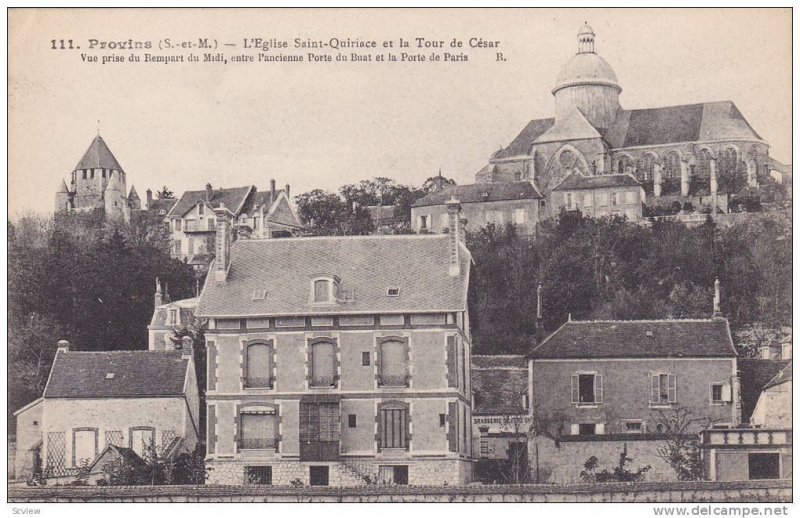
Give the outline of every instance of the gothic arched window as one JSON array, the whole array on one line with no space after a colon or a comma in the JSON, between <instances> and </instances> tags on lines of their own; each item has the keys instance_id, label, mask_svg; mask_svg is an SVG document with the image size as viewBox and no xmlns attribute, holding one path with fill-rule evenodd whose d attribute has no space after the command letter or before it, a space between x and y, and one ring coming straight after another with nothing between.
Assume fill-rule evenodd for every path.
<instances>
[{"instance_id":1,"label":"gothic arched window","mask_svg":"<svg viewBox=\"0 0 800 518\"><path fill-rule=\"evenodd\" d=\"M649 181L653 179L653 173L655 162L655 158L652 154L648 153L642 156L637 163L636 172L636 178L641 182Z\"/></svg>"},{"instance_id":2,"label":"gothic arched window","mask_svg":"<svg viewBox=\"0 0 800 518\"><path fill-rule=\"evenodd\" d=\"M726 175L735 175L739 168L739 155L737 150L732 147L728 147L720 155L719 173Z\"/></svg>"},{"instance_id":3,"label":"gothic arched window","mask_svg":"<svg viewBox=\"0 0 800 518\"><path fill-rule=\"evenodd\" d=\"M665 170L664 174L666 179L676 179L680 178L681 174L681 162L679 154L674 151L668 154L665 160Z\"/></svg>"},{"instance_id":4,"label":"gothic arched window","mask_svg":"<svg viewBox=\"0 0 800 518\"><path fill-rule=\"evenodd\" d=\"M631 159L627 156L623 156L618 159L617 166L617 174L625 174L631 164Z\"/></svg>"},{"instance_id":5,"label":"gothic arched window","mask_svg":"<svg viewBox=\"0 0 800 518\"><path fill-rule=\"evenodd\" d=\"M698 151L695 169L695 175L702 177L710 177L711 165L710 165L712 158L711 152L705 148Z\"/></svg>"}]
</instances>

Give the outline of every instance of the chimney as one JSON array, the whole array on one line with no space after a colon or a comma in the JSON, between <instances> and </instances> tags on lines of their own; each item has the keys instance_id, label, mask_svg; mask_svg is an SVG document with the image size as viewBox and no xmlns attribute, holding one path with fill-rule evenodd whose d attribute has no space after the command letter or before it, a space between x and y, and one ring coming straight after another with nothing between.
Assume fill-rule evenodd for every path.
<instances>
[{"instance_id":1,"label":"chimney","mask_svg":"<svg viewBox=\"0 0 800 518\"><path fill-rule=\"evenodd\" d=\"M463 231L460 219L461 204L455 197L451 197L446 203L446 208L448 216L448 237L449 259L449 276L459 276L461 273L461 268L460 248L462 240Z\"/></svg>"},{"instance_id":2,"label":"chimney","mask_svg":"<svg viewBox=\"0 0 800 518\"><path fill-rule=\"evenodd\" d=\"M209 203L211 202L212 194L212 185L208 182L205 187L205 192L206 202Z\"/></svg>"},{"instance_id":3,"label":"chimney","mask_svg":"<svg viewBox=\"0 0 800 518\"><path fill-rule=\"evenodd\" d=\"M290 185L287 183L285 186L285 193L288 199L289 197L290 199Z\"/></svg>"},{"instance_id":4,"label":"chimney","mask_svg":"<svg viewBox=\"0 0 800 518\"><path fill-rule=\"evenodd\" d=\"M276 196L276 183L275 179L271 179L270 182L271 188L270 186L271 198L272 199L274 200Z\"/></svg>"},{"instance_id":5,"label":"chimney","mask_svg":"<svg viewBox=\"0 0 800 518\"><path fill-rule=\"evenodd\" d=\"M537 287L536 293L537 297L536 302L536 317L534 331L534 335L537 346L542 341L544 337L543 328L542 305L541 296L542 298L542 285L540 282Z\"/></svg>"},{"instance_id":6,"label":"chimney","mask_svg":"<svg viewBox=\"0 0 800 518\"><path fill-rule=\"evenodd\" d=\"M192 337L187 335L181 338L181 341L179 346L181 353L182 359L193 359L194 355L193 346L194 341Z\"/></svg>"},{"instance_id":7,"label":"chimney","mask_svg":"<svg viewBox=\"0 0 800 518\"><path fill-rule=\"evenodd\" d=\"M69 352L70 348L70 343L66 340L61 339L57 343L57 352L61 352L64 353Z\"/></svg>"},{"instance_id":8,"label":"chimney","mask_svg":"<svg viewBox=\"0 0 800 518\"><path fill-rule=\"evenodd\" d=\"M156 289L154 297L154 307L157 307L163 304L163 300L161 286L158 277L156 279Z\"/></svg>"},{"instance_id":9,"label":"chimney","mask_svg":"<svg viewBox=\"0 0 800 518\"><path fill-rule=\"evenodd\" d=\"M230 212L226 209L224 204L221 203L219 207L213 210L216 216L216 255L214 263L214 279L218 282L223 282L226 280L228 267L230 262L230 250L232 233L229 218Z\"/></svg>"},{"instance_id":10,"label":"chimney","mask_svg":"<svg viewBox=\"0 0 800 518\"><path fill-rule=\"evenodd\" d=\"M713 309L713 313L712 318L721 318L722 314L720 308L720 283L718 277L714 283L714 290Z\"/></svg>"},{"instance_id":11,"label":"chimney","mask_svg":"<svg viewBox=\"0 0 800 518\"><path fill-rule=\"evenodd\" d=\"M149 211L150 210L152 206L153 197L153 193L151 189L147 189L146 192L146 207Z\"/></svg>"}]
</instances>

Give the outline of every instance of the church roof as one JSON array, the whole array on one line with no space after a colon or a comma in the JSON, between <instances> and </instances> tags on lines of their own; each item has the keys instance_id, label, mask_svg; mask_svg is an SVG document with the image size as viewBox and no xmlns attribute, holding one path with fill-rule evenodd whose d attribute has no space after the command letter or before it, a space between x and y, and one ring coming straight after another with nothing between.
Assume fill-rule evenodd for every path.
<instances>
[{"instance_id":1,"label":"church roof","mask_svg":"<svg viewBox=\"0 0 800 518\"><path fill-rule=\"evenodd\" d=\"M638 187L642 185L632 176L628 174L599 175L587 176L577 172L573 172L565 178L556 187L551 190L556 191L569 190L592 189L618 187Z\"/></svg>"},{"instance_id":2,"label":"church roof","mask_svg":"<svg viewBox=\"0 0 800 518\"><path fill-rule=\"evenodd\" d=\"M525 199L535 199L543 198L531 181L516 181L514 182L480 183L447 187L429 194L415 202L412 206L417 207L443 205L454 196L460 203L486 202Z\"/></svg>"},{"instance_id":3,"label":"church roof","mask_svg":"<svg viewBox=\"0 0 800 518\"><path fill-rule=\"evenodd\" d=\"M667 144L685 142L698 142L731 139L762 140L760 136L754 131L733 102L729 101L692 104L635 110L620 110L613 125L603 136L611 148L618 148Z\"/></svg>"},{"instance_id":4,"label":"church roof","mask_svg":"<svg viewBox=\"0 0 800 518\"><path fill-rule=\"evenodd\" d=\"M74 170L87 169L108 169L124 171L106 144L102 137L98 134L93 140L86 152L76 166Z\"/></svg>"},{"instance_id":5,"label":"church roof","mask_svg":"<svg viewBox=\"0 0 800 518\"><path fill-rule=\"evenodd\" d=\"M729 101L711 102L631 110L619 109L614 124L601 136L611 149L616 149L637 146L647 146L732 139L749 140L763 140L750 125L733 102ZM492 160L518 156L526 156L530 154L532 144L554 125L554 118L531 120L509 145L492 156Z\"/></svg>"},{"instance_id":6,"label":"church roof","mask_svg":"<svg viewBox=\"0 0 800 518\"><path fill-rule=\"evenodd\" d=\"M609 63L603 58L594 52L580 52L568 60L561 69L557 77L556 85L552 91L554 94L559 90L573 85L590 84L609 86L621 91L615 72Z\"/></svg>"},{"instance_id":7,"label":"church roof","mask_svg":"<svg viewBox=\"0 0 800 518\"><path fill-rule=\"evenodd\" d=\"M533 143L557 142L561 141L587 139L600 138L601 135L598 132L578 109L573 109L568 115L555 121L553 125L535 139Z\"/></svg>"},{"instance_id":8,"label":"church roof","mask_svg":"<svg viewBox=\"0 0 800 518\"><path fill-rule=\"evenodd\" d=\"M188 362L180 353L148 351L70 352L57 352L51 371L50 377L44 392L44 398L77 398L171 396L183 395Z\"/></svg>"}]
</instances>

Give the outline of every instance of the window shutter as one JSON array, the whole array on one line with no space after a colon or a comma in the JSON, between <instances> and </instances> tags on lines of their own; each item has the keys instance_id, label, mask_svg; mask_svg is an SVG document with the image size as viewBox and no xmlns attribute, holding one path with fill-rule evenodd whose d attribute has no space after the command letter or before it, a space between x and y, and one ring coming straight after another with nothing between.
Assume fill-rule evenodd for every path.
<instances>
[{"instance_id":1,"label":"window shutter","mask_svg":"<svg viewBox=\"0 0 800 518\"><path fill-rule=\"evenodd\" d=\"M651 383L651 388L650 403L659 403L659 378L658 374L650 373Z\"/></svg>"},{"instance_id":2,"label":"window shutter","mask_svg":"<svg viewBox=\"0 0 800 518\"><path fill-rule=\"evenodd\" d=\"M457 414L457 402L450 402L448 405L448 426L449 426L447 434L449 449L452 452L456 452L458 447L457 440L458 425Z\"/></svg>"},{"instance_id":3,"label":"window shutter","mask_svg":"<svg viewBox=\"0 0 800 518\"><path fill-rule=\"evenodd\" d=\"M722 387L722 401L727 402L731 402L732 400L732 393L731 386L729 383L725 383Z\"/></svg>"},{"instance_id":4,"label":"window shutter","mask_svg":"<svg viewBox=\"0 0 800 518\"><path fill-rule=\"evenodd\" d=\"M676 394L676 374L668 374L668 400L670 403L674 403L677 401Z\"/></svg>"},{"instance_id":5,"label":"window shutter","mask_svg":"<svg viewBox=\"0 0 800 518\"><path fill-rule=\"evenodd\" d=\"M453 335L447 337L447 377L448 387L457 387L457 376L458 378L457 360L455 336Z\"/></svg>"},{"instance_id":6,"label":"window shutter","mask_svg":"<svg viewBox=\"0 0 800 518\"><path fill-rule=\"evenodd\" d=\"M579 403L579 379L578 374L572 374L571 383L571 399L572 403Z\"/></svg>"},{"instance_id":7,"label":"window shutter","mask_svg":"<svg viewBox=\"0 0 800 518\"><path fill-rule=\"evenodd\" d=\"M207 341L207 348L208 361L207 366L207 390L212 391L216 390L216 386L217 380L216 381L217 358L217 349L214 341Z\"/></svg>"},{"instance_id":8,"label":"window shutter","mask_svg":"<svg viewBox=\"0 0 800 518\"><path fill-rule=\"evenodd\" d=\"M570 426L570 431L571 435L579 435L579 424L575 423L572 423Z\"/></svg>"},{"instance_id":9,"label":"window shutter","mask_svg":"<svg viewBox=\"0 0 800 518\"><path fill-rule=\"evenodd\" d=\"M605 434L605 432L604 427L605 423L596 423L595 426L595 433L599 435L601 435Z\"/></svg>"},{"instance_id":10,"label":"window shutter","mask_svg":"<svg viewBox=\"0 0 800 518\"><path fill-rule=\"evenodd\" d=\"M208 405L207 412L206 426L207 426L206 438L207 442L207 454L215 454L217 440L216 435L216 405Z\"/></svg>"},{"instance_id":11,"label":"window shutter","mask_svg":"<svg viewBox=\"0 0 800 518\"><path fill-rule=\"evenodd\" d=\"M603 403L603 376L600 374L596 374L594 378L595 386L595 403Z\"/></svg>"}]
</instances>

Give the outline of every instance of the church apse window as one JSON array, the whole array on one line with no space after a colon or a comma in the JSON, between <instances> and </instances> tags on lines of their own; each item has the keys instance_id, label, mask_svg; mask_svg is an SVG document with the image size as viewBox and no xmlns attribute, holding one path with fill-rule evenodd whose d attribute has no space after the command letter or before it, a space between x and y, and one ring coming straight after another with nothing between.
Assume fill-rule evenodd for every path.
<instances>
[{"instance_id":1,"label":"church apse window","mask_svg":"<svg viewBox=\"0 0 800 518\"><path fill-rule=\"evenodd\" d=\"M636 172L636 177L639 182L648 182L653 180L653 173L655 162L655 157L649 153L642 156L637 163Z\"/></svg>"},{"instance_id":2,"label":"church apse window","mask_svg":"<svg viewBox=\"0 0 800 518\"><path fill-rule=\"evenodd\" d=\"M680 157L676 152L672 152L667 155L665 162L665 174L664 178L668 180L673 179L680 179Z\"/></svg>"},{"instance_id":3,"label":"church apse window","mask_svg":"<svg viewBox=\"0 0 800 518\"><path fill-rule=\"evenodd\" d=\"M626 174L630 168L632 163L631 159L626 156L622 156L624 157L620 157L617 163L617 174Z\"/></svg>"},{"instance_id":4,"label":"church apse window","mask_svg":"<svg viewBox=\"0 0 800 518\"><path fill-rule=\"evenodd\" d=\"M699 151L697 155L696 165L695 170L695 175L702 177L710 177L711 165L712 156L710 151L704 148Z\"/></svg>"}]
</instances>

